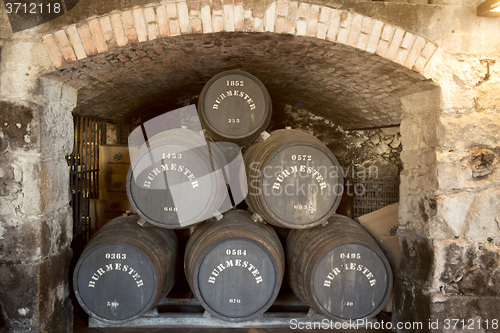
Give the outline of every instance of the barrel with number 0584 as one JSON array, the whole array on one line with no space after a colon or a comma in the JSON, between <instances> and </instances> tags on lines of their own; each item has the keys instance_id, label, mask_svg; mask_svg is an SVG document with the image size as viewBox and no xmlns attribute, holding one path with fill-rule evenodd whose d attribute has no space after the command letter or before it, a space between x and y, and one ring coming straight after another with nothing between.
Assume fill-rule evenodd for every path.
<instances>
[{"instance_id":1,"label":"barrel with number 0584","mask_svg":"<svg viewBox=\"0 0 500 333\"><path fill-rule=\"evenodd\" d=\"M74 271L73 284L76 298L81 306L90 316L107 323L125 323L141 316L157 304L171 289L174 283L177 248L177 238L173 231L156 227L149 225L141 226L137 223L140 218L136 215L115 218L105 224L92 238L85 248L77 263Z\"/></svg>"},{"instance_id":2,"label":"barrel with number 0584","mask_svg":"<svg viewBox=\"0 0 500 333\"><path fill-rule=\"evenodd\" d=\"M364 319L373 317L384 307L389 298L392 288L392 273L390 265L384 254L372 236L358 223L344 216L334 215L329 219L326 226L321 225L310 229L298 230L291 230L286 243L287 253L287 279L294 293L304 302L317 312L336 320Z\"/></svg>"},{"instance_id":3,"label":"barrel with number 0584","mask_svg":"<svg viewBox=\"0 0 500 333\"><path fill-rule=\"evenodd\" d=\"M205 309L213 316L226 321L235 322L245 321L258 317L271 306L278 294L284 273L284 253L278 237L272 227L251 221L251 213L241 210L232 210L225 213L223 218L219 221L210 220L204 224L198 225L187 243L185 255L185 271L188 282L193 292Z\"/></svg>"}]
</instances>

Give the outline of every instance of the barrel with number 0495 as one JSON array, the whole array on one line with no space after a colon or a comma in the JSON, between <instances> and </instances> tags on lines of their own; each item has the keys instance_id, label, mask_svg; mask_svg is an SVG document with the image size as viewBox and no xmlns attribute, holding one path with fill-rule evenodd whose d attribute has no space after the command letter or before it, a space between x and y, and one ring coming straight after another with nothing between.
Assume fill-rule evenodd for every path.
<instances>
[{"instance_id":1,"label":"barrel with number 0495","mask_svg":"<svg viewBox=\"0 0 500 333\"><path fill-rule=\"evenodd\" d=\"M337 320L364 319L373 317L384 307L389 298L392 288L392 273L390 265L384 254L372 236L358 223L344 216L334 215L328 221L326 226L319 226L309 229L291 231L287 240L287 279L294 293L304 302L317 312Z\"/></svg>"}]
</instances>

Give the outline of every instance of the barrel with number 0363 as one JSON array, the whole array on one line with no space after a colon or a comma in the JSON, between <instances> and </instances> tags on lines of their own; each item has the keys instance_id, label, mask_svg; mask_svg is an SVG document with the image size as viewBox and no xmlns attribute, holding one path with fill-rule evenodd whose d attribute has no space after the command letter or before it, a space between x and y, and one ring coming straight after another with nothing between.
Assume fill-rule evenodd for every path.
<instances>
[{"instance_id":1,"label":"barrel with number 0363","mask_svg":"<svg viewBox=\"0 0 500 333\"><path fill-rule=\"evenodd\" d=\"M358 223L344 216L334 215L328 221L326 226L321 225L310 229L298 230L291 230L287 240L287 279L294 293L304 302L317 312L336 320L364 319L373 317L384 307L388 300L392 289L392 273L390 265L384 254L372 236Z\"/></svg>"},{"instance_id":2,"label":"barrel with number 0363","mask_svg":"<svg viewBox=\"0 0 500 333\"><path fill-rule=\"evenodd\" d=\"M241 210L232 210L225 213L220 221L210 220L204 224L198 225L187 243L185 255L185 271L188 282L193 292L205 309L213 316L226 321L235 322L245 321L258 317L271 306L278 294L284 273L284 253L278 237L272 227L251 221L251 213Z\"/></svg>"},{"instance_id":3,"label":"barrel with number 0363","mask_svg":"<svg viewBox=\"0 0 500 333\"><path fill-rule=\"evenodd\" d=\"M90 316L107 323L125 323L141 316L157 304L171 289L174 283L177 248L177 238L173 231L148 225L143 227L138 224L139 217L134 215L115 218L105 224L92 238L85 248L77 263L74 271L73 284L76 298L81 306Z\"/></svg>"}]
</instances>

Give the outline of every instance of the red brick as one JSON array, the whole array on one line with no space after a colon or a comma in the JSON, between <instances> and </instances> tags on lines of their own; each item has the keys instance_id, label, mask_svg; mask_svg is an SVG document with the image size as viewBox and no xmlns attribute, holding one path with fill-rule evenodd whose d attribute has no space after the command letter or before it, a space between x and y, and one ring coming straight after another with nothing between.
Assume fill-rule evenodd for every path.
<instances>
[{"instance_id":1,"label":"red brick","mask_svg":"<svg viewBox=\"0 0 500 333\"><path fill-rule=\"evenodd\" d=\"M64 30L60 30L54 33L54 35L57 42L61 48L69 45L70 43L67 36L65 31Z\"/></svg>"},{"instance_id":2,"label":"red brick","mask_svg":"<svg viewBox=\"0 0 500 333\"><path fill-rule=\"evenodd\" d=\"M361 32L366 34L370 34L373 23L373 19L369 17L364 16L362 22Z\"/></svg>"},{"instance_id":3,"label":"red brick","mask_svg":"<svg viewBox=\"0 0 500 333\"><path fill-rule=\"evenodd\" d=\"M131 11L125 11L122 13L122 17L123 25L125 28L130 28L135 26L135 24L133 16Z\"/></svg>"},{"instance_id":4,"label":"red brick","mask_svg":"<svg viewBox=\"0 0 500 333\"><path fill-rule=\"evenodd\" d=\"M108 48L106 44L100 27L99 21L96 17L96 19L93 19L89 20L89 25L90 29L96 48L99 53L104 52L108 50Z\"/></svg>"},{"instance_id":5,"label":"red brick","mask_svg":"<svg viewBox=\"0 0 500 333\"><path fill-rule=\"evenodd\" d=\"M414 42L404 63L404 66L410 69L412 69L421 52L425 45L426 41L425 39L419 36L417 36L415 42Z\"/></svg>"},{"instance_id":6,"label":"red brick","mask_svg":"<svg viewBox=\"0 0 500 333\"><path fill-rule=\"evenodd\" d=\"M212 22L210 5L207 3L202 3L201 11L201 15L203 30L204 33L209 33L213 32L212 27Z\"/></svg>"},{"instance_id":7,"label":"red brick","mask_svg":"<svg viewBox=\"0 0 500 333\"><path fill-rule=\"evenodd\" d=\"M241 0L235 0L234 3L234 21L235 31L242 31L244 28L244 14L243 1Z\"/></svg>"},{"instance_id":8,"label":"red brick","mask_svg":"<svg viewBox=\"0 0 500 333\"><path fill-rule=\"evenodd\" d=\"M186 34L191 32L191 27L189 17L189 10L187 4L183 2L179 2L181 3L177 3L177 12L179 21L179 25L181 33Z\"/></svg>"},{"instance_id":9,"label":"red brick","mask_svg":"<svg viewBox=\"0 0 500 333\"><path fill-rule=\"evenodd\" d=\"M288 1L282 0L278 0L277 6L276 9L276 14L279 16L287 16L288 12Z\"/></svg>"},{"instance_id":10,"label":"red brick","mask_svg":"<svg viewBox=\"0 0 500 333\"><path fill-rule=\"evenodd\" d=\"M276 4L277 3L273 2L269 4L265 12L265 31L269 32L273 32L274 30L276 18Z\"/></svg>"},{"instance_id":11,"label":"red brick","mask_svg":"<svg viewBox=\"0 0 500 333\"><path fill-rule=\"evenodd\" d=\"M375 20L369 36L367 47L366 46L366 51L371 53L375 53L377 49L381 35L383 27L383 22L376 20Z\"/></svg>"},{"instance_id":12,"label":"red brick","mask_svg":"<svg viewBox=\"0 0 500 333\"><path fill-rule=\"evenodd\" d=\"M78 32L75 25L71 25L66 29L67 33L67 34L75 52L77 59L82 59L87 57L84 47Z\"/></svg>"},{"instance_id":13,"label":"red brick","mask_svg":"<svg viewBox=\"0 0 500 333\"><path fill-rule=\"evenodd\" d=\"M347 45L352 46L356 46L359 35L361 31L362 26L363 16L356 14L353 17L352 22L350 26L350 30L349 35L347 41Z\"/></svg>"},{"instance_id":14,"label":"red brick","mask_svg":"<svg viewBox=\"0 0 500 333\"><path fill-rule=\"evenodd\" d=\"M298 7L297 17L302 18L306 19L309 17L309 13L311 5L306 3L301 2Z\"/></svg>"},{"instance_id":15,"label":"red brick","mask_svg":"<svg viewBox=\"0 0 500 333\"><path fill-rule=\"evenodd\" d=\"M234 32L235 27L234 22L234 9L232 0L223 0L223 13L224 27L224 31L230 32Z\"/></svg>"},{"instance_id":16,"label":"red brick","mask_svg":"<svg viewBox=\"0 0 500 333\"><path fill-rule=\"evenodd\" d=\"M224 27L224 24L222 16L218 16L214 15L212 17L212 28L213 32L219 32L223 31Z\"/></svg>"},{"instance_id":17,"label":"red brick","mask_svg":"<svg viewBox=\"0 0 500 333\"><path fill-rule=\"evenodd\" d=\"M296 34L300 36L306 36L307 34L307 21L303 19L299 19L297 22L297 25Z\"/></svg>"},{"instance_id":18,"label":"red brick","mask_svg":"<svg viewBox=\"0 0 500 333\"><path fill-rule=\"evenodd\" d=\"M127 40L125 34L123 26L123 23L121 15L117 13L118 14L113 14L110 16L111 22L111 26L112 24L115 39L118 46L123 46L127 44Z\"/></svg>"},{"instance_id":19,"label":"red brick","mask_svg":"<svg viewBox=\"0 0 500 333\"><path fill-rule=\"evenodd\" d=\"M428 41L424 48L421 54L421 55L427 59L429 59L433 54L437 47L436 45Z\"/></svg>"},{"instance_id":20,"label":"red brick","mask_svg":"<svg viewBox=\"0 0 500 333\"><path fill-rule=\"evenodd\" d=\"M176 36L181 34L181 33L178 20L169 20L169 25L170 35L172 36Z\"/></svg>"},{"instance_id":21,"label":"red brick","mask_svg":"<svg viewBox=\"0 0 500 333\"><path fill-rule=\"evenodd\" d=\"M383 56L390 60L394 60L397 54L399 47L400 47L404 37L405 31L399 28L397 28L395 32L386 54L384 55Z\"/></svg>"},{"instance_id":22,"label":"red brick","mask_svg":"<svg viewBox=\"0 0 500 333\"><path fill-rule=\"evenodd\" d=\"M159 32L160 35L165 37L170 36L170 32L169 28L167 15L166 11L166 7L163 5L159 5L161 6L156 7L157 16L157 20Z\"/></svg>"},{"instance_id":23,"label":"red brick","mask_svg":"<svg viewBox=\"0 0 500 333\"><path fill-rule=\"evenodd\" d=\"M92 37L89 26L87 24L83 24L78 26L77 26L85 51L88 56L93 55L97 53L97 50L93 40Z\"/></svg>"},{"instance_id":24,"label":"red brick","mask_svg":"<svg viewBox=\"0 0 500 333\"><path fill-rule=\"evenodd\" d=\"M265 12L265 1L263 0L254 0L253 11L253 16L256 18L264 18Z\"/></svg>"},{"instance_id":25,"label":"red brick","mask_svg":"<svg viewBox=\"0 0 500 333\"><path fill-rule=\"evenodd\" d=\"M222 0L212 0L211 8L212 10L212 14L215 15L222 16L223 14L223 9Z\"/></svg>"},{"instance_id":26,"label":"red brick","mask_svg":"<svg viewBox=\"0 0 500 333\"><path fill-rule=\"evenodd\" d=\"M132 28L126 28L125 32L127 40L127 44L131 44L136 43L138 42L138 38L136 30L133 26Z\"/></svg>"},{"instance_id":27,"label":"red brick","mask_svg":"<svg viewBox=\"0 0 500 333\"><path fill-rule=\"evenodd\" d=\"M328 23L330 19L330 16L331 10L329 7L321 6L319 20L319 22L324 23Z\"/></svg>"},{"instance_id":28,"label":"red brick","mask_svg":"<svg viewBox=\"0 0 500 333\"><path fill-rule=\"evenodd\" d=\"M201 16L201 2L199 1L188 1L189 15L192 17L196 16L197 17Z\"/></svg>"},{"instance_id":29,"label":"red brick","mask_svg":"<svg viewBox=\"0 0 500 333\"><path fill-rule=\"evenodd\" d=\"M276 20L275 27L275 32L280 33L285 33L286 31L286 19L283 17L279 16Z\"/></svg>"},{"instance_id":30,"label":"red brick","mask_svg":"<svg viewBox=\"0 0 500 333\"><path fill-rule=\"evenodd\" d=\"M166 6L166 10L167 16L169 20L176 19L178 16L177 11L177 7L175 3L167 3Z\"/></svg>"},{"instance_id":31,"label":"red brick","mask_svg":"<svg viewBox=\"0 0 500 333\"><path fill-rule=\"evenodd\" d=\"M318 24L318 28L316 33L316 37L321 39L325 39L328 31L328 27L327 24L321 22L319 23Z\"/></svg>"},{"instance_id":32,"label":"red brick","mask_svg":"<svg viewBox=\"0 0 500 333\"><path fill-rule=\"evenodd\" d=\"M190 23L192 33L201 33L203 32L202 21L199 17L193 17L195 18L191 18Z\"/></svg>"},{"instance_id":33,"label":"red brick","mask_svg":"<svg viewBox=\"0 0 500 333\"><path fill-rule=\"evenodd\" d=\"M135 25L136 30L139 42L143 42L148 40L148 32L144 16L143 9L141 8L137 8L132 11L134 19Z\"/></svg>"},{"instance_id":34,"label":"red brick","mask_svg":"<svg viewBox=\"0 0 500 333\"><path fill-rule=\"evenodd\" d=\"M318 5L312 5L310 8L308 23L307 30L307 36L315 37L318 26L320 9Z\"/></svg>"},{"instance_id":35,"label":"red brick","mask_svg":"<svg viewBox=\"0 0 500 333\"><path fill-rule=\"evenodd\" d=\"M53 63L56 68L60 67L65 64L65 61L63 56L53 36L49 34L42 37L42 39L44 43L50 57Z\"/></svg>"}]
</instances>

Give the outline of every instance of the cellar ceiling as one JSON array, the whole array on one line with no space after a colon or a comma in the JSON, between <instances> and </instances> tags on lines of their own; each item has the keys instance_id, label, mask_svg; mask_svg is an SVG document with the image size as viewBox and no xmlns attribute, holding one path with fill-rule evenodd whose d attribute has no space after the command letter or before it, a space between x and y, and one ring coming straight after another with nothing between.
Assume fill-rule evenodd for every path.
<instances>
[{"instance_id":1,"label":"cellar ceiling","mask_svg":"<svg viewBox=\"0 0 500 333\"><path fill-rule=\"evenodd\" d=\"M434 84L419 74L376 55L343 45L312 38L268 33L216 33L218 34L190 35L165 38L124 47L71 63L59 69L57 73L79 88L77 105L73 114L97 117L133 123L150 119L155 116L182 106L195 103L204 84L214 75L224 70L239 69L247 71L259 78L268 88L273 104L273 117L284 116L283 109L285 105L298 106L347 129L369 128L399 125L401 110L400 97L412 93L436 88Z\"/></svg>"}]
</instances>

